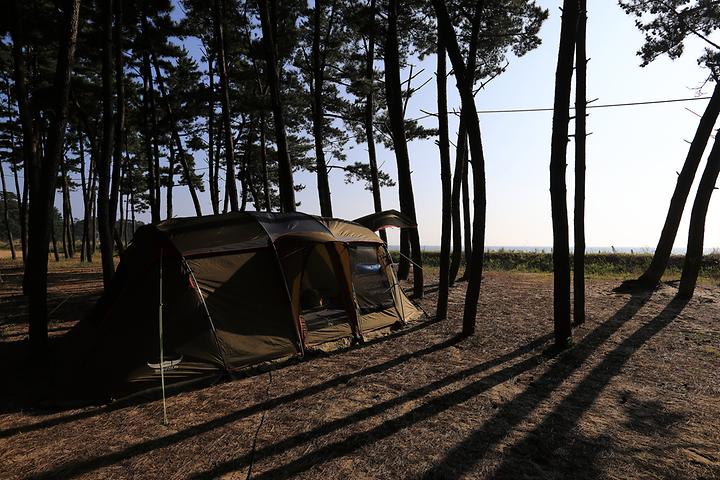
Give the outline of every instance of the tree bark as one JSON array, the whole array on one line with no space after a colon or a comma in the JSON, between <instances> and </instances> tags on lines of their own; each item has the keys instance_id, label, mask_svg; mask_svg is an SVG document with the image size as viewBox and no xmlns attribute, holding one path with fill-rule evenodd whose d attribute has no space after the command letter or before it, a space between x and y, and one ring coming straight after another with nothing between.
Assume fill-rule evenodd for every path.
<instances>
[{"instance_id":1,"label":"tree bark","mask_svg":"<svg viewBox=\"0 0 720 480\"><path fill-rule=\"evenodd\" d=\"M398 28L399 0L389 0L388 17L384 59L385 65L385 81L386 95L393 143L398 169L398 186L401 211L410 217L413 222L417 223L408 149L404 130L403 99L400 77L400 65L397 26ZM417 228L407 230L411 248L411 258L414 264L413 273L413 296L420 299L424 292L422 264L422 257L418 230Z\"/></svg>"},{"instance_id":2,"label":"tree bark","mask_svg":"<svg viewBox=\"0 0 720 480\"><path fill-rule=\"evenodd\" d=\"M269 177L268 172L268 163L266 147L266 123L264 110L261 110L260 115L260 154L262 166L262 171L263 191L266 211L271 213L272 209L271 206Z\"/></svg>"},{"instance_id":3,"label":"tree bark","mask_svg":"<svg viewBox=\"0 0 720 480\"><path fill-rule=\"evenodd\" d=\"M113 152L113 133L114 129L113 106L113 71L112 38L113 0L102 0L102 5L100 13L103 37L102 56L102 121L103 125L101 149L97 164L98 186L98 194L97 205L98 217L97 221L100 239L101 258L104 289L108 288L114 274L113 251L113 243L110 207L110 190L111 160Z\"/></svg>"},{"instance_id":4,"label":"tree bark","mask_svg":"<svg viewBox=\"0 0 720 480\"><path fill-rule=\"evenodd\" d=\"M173 218L173 195L174 175L175 155L175 151L171 143L169 146L169 156L168 175L166 191L166 215L168 219Z\"/></svg>"},{"instance_id":5,"label":"tree bark","mask_svg":"<svg viewBox=\"0 0 720 480\"><path fill-rule=\"evenodd\" d=\"M160 214L158 200L156 197L156 174L154 161L153 142L155 130L151 125L152 108L150 82L151 73L147 56L147 52L144 52L141 72L142 80L142 95L143 99L142 103L141 126L144 138L144 146L147 168L148 193L149 195L148 200L151 213L151 222L155 224L160 222Z\"/></svg>"},{"instance_id":6,"label":"tree bark","mask_svg":"<svg viewBox=\"0 0 720 480\"><path fill-rule=\"evenodd\" d=\"M324 61L324 54L321 50L321 23L323 8L323 0L315 0L313 19L312 66L313 76L312 81L313 113L313 131L315 151L319 201L322 217L332 217L332 206L327 167L323 146L324 135L323 130L324 114L323 95L325 66ZM329 22L334 20L330 17Z\"/></svg>"},{"instance_id":7,"label":"tree bark","mask_svg":"<svg viewBox=\"0 0 720 480\"><path fill-rule=\"evenodd\" d=\"M274 121L278 163L278 173L280 200L282 212L292 212L296 211L294 184L291 160L289 154L282 102L276 47L273 31L273 26L275 22L275 5L277 0L258 0L263 36L263 48L265 56L267 75Z\"/></svg>"},{"instance_id":8,"label":"tree bark","mask_svg":"<svg viewBox=\"0 0 720 480\"><path fill-rule=\"evenodd\" d=\"M222 116L225 147L226 165L226 185L227 193L232 211L238 211L238 199L235 174L235 163L234 146L232 134L229 92L229 85L225 52L223 9L222 0L214 0L214 20L215 36L217 52L217 64L220 80Z\"/></svg>"},{"instance_id":9,"label":"tree bark","mask_svg":"<svg viewBox=\"0 0 720 480\"><path fill-rule=\"evenodd\" d=\"M462 174L462 201L463 223L464 255L465 269L461 279L465 280L469 278L472 254L472 228L469 183L469 178L471 162L469 158L467 146L464 146L464 166ZM467 142L467 138L463 138L461 142Z\"/></svg>"},{"instance_id":10,"label":"tree bark","mask_svg":"<svg viewBox=\"0 0 720 480\"><path fill-rule=\"evenodd\" d=\"M218 183L219 169L215 168L214 148L215 126L214 74L213 67L213 60L211 56L208 56L208 76L209 80L208 93L209 102L208 119L208 162L210 195L213 212L216 216L219 212L219 181Z\"/></svg>"},{"instance_id":11,"label":"tree bark","mask_svg":"<svg viewBox=\"0 0 720 480\"><path fill-rule=\"evenodd\" d=\"M114 4L115 9L114 13L115 23L112 29L112 41L114 48L115 88L116 94L116 107L113 152L109 214L110 230L116 232L116 222L120 192L123 140L125 136L125 97L123 51L122 47L123 35L123 0L116 0ZM120 202L120 212L122 212L122 202Z\"/></svg>"},{"instance_id":12,"label":"tree bark","mask_svg":"<svg viewBox=\"0 0 720 480\"><path fill-rule=\"evenodd\" d=\"M474 334L483 270L486 210L486 195L484 157L479 120L475 104L473 91L474 67L474 48L470 48L471 56L468 60L469 68L464 63L455 32L443 0L431 0L437 15L439 34L442 36L454 70L459 94L461 98L462 116L468 137L473 163L474 219L472 236L473 246L464 308L462 333L467 336ZM477 5L473 21L473 31L477 32L481 17L481 4Z\"/></svg>"},{"instance_id":13,"label":"tree bark","mask_svg":"<svg viewBox=\"0 0 720 480\"><path fill-rule=\"evenodd\" d=\"M577 0L564 0L555 84L550 167L550 188L553 230L554 310L554 323L555 345L558 349L567 348L571 339L570 294L569 230L568 223L566 174L569 110L578 14Z\"/></svg>"},{"instance_id":14,"label":"tree bark","mask_svg":"<svg viewBox=\"0 0 720 480\"><path fill-rule=\"evenodd\" d=\"M575 105L576 109L575 130L575 183L574 208L573 297L574 301L573 314L575 324L582 324L585 320L585 195L586 149L586 72L587 68L586 45L587 0L579 0L579 16L577 25L576 46L576 98Z\"/></svg>"},{"instance_id":15,"label":"tree bark","mask_svg":"<svg viewBox=\"0 0 720 480\"><path fill-rule=\"evenodd\" d=\"M66 125L71 76L74 59L79 20L80 0L70 0L66 5L61 24L58 54L53 85L54 113L51 117L45 160L41 165L35 164L32 173L39 181L31 183L30 195L33 199L29 211L28 271L32 273L32 278L28 283L29 327L29 340L32 357L38 361L46 358L48 347L47 277L48 265L47 253L49 230L48 220L52 218L53 207L58 164L63 154L63 145Z\"/></svg>"},{"instance_id":16,"label":"tree bark","mask_svg":"<svg viewBox=\"0 0 720 480\"><path fill-rule=\"evenodd\" d=\"M720 172L720 140L716 137L706 165L699 183L691 214L687 247L678 293L681 298L689 298L693 296L701 266L703 254L704 237L706 218L712 194Z\"/></svg>"},{"instance_id":17,"label":"tree bark","mask_svg":"<svg viewBox=\"0 0 720 480\"><path fill-rule=\"evenodd\" d=\"M438 35L437 44L437 67L436 78L437 82L438 116L439 137L438 141L440 164L442 195L441 243L438 298L436 310L436 320L443 320L447 318L449 289L451 226L451 174L447 98L447 72L445 48L442 35Z\"/></svg>"},{"instance_id":18,"label":"tree bark","mask_svg":"<svg viewBox=\"0 0 720 480\"><path fill-rule=\"evenodd\" d=\"M365 67L365 76L368 87L364 112L364 126L367 142L374 210L376 213L382 211L382 204L377 160L373 122L375 110L374 103L374 83L375 78L374 67L375 54L376 4L376 0L370 0L370 16L368 28L368 44ZM384 243L387 244L387 235L385 229L380 229L379 234Z\"/></svg>"},{"instance_id":19,"label":"tree bark","mask_svg":"<svg viewBox=\"0 0 720 480\"><path fill-rule=\"evenodd\" d=\"M13 238L9 220L7 192L6 185L4 170L1 159L0 162L0 179L2 184L3 204L4 208L3 215L5 225L7 233L7 238L10 250L11 250L11 257L14 261L16 258L16 252Z\"/></svg>"},{"instance_id":20,"label":"tree bark","mask_svg":"<svg viewBox=\"0 0 720 480\"><path fill-rule=\"evenodd\" d=\"M466 157L467 155L467 134L461 114L459 122L458 133L456 147L456 156L451 195L453 244L452 257L449 276L451 286L455 282L462 262L463 247L461 199L462 183L464 174L463 172L467 165Z\"/></svg>"}]
</instances>

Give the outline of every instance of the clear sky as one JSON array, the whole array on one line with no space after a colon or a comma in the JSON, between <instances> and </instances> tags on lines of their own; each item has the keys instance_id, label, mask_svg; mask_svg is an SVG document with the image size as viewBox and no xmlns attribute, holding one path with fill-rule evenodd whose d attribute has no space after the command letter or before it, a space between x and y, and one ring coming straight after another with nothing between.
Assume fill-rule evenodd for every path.
<instances>
[{"instance_id":1,"label":"clear sky","mask_svg":"<svg viewBox=\"0 0 720 480\"><path fill-rule=\"evenodd\" d=\"M675 182L698 122L698 117L685 108L702 114L707 101L589 110L587 166L587 245L595 246L655 247ZM480 117L485 150L488 195L487 246L546 246L552 243L549 190L549 160L552 112L485 114ZM674 62L662 57L643 69L636 54L643 41L632 20L614 1L590 2L588 26L588 99L598 98L597 104L693 97L706 76L695 61L703 47L702 42L694 39L687 43L684 57ZM512 58L507 72L493 81L476 98L479 110L552 106L560 22L560 0L539 0L551 13L540 33L543 43L538 49L519 59ZM410 152L421 242L426 245L438 245L440 241L441 210L439 160L434 140L412 142ZM334 215L351 219L372 212L372 196L361 184L345 185L342 171L332 170L330 176ZM437 111L434 80L435 58L430 57L423 62L416 62L416 68L426 68L416 83L433 78L409 103L408 117L420 117L422 111ZM294 180L307 186L296 198L302 202L301 212L320 213L314 174L299 172ZM705 247L720 247L720 201L715 197L709 210ZM175 211L178 216L192 216L193 210L186 188L179 187L175 194ZM397 178L393 153L379 146L378 155L382 168ZM351 143L347 162L368 161L365 146ZM398 208L397 188L386 188L382 193L384 208ZM572 222L573 160L570 141L568 160L568 198ZM692 193L675 247L685 247ZM460 104L452 76L448 85L450 109L457 108ZM73 207L75 212L82 212L81 199L74 194ZM451 140L456 133L457 119L451 117ZM430 118L424 121L428 127L436 127L436 119ZM206 210L210 200L207 191L202 194ZM390 235L390 244L397 243L397 234ZM711 89L706 86L703 95L709 95Z\"/></svg>"}]
</instances>

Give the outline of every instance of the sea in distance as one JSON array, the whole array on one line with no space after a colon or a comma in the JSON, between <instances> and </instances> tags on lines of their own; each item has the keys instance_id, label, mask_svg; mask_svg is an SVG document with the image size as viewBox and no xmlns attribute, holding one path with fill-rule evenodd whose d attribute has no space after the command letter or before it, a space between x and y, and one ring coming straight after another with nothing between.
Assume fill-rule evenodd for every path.
<instances>
[{"instance_id":1,"label":"sea in distance","mask_svg":"<svg viewBox=\"0 0 720 480\"><path fill-rule=\"evenodd\" d=\"M599 253L644 254L650 254L654 253L654 247L633 247L599 246L590 246L586 248L586 253ZM519 252L542 253L552 253L552 246L498 246L492 245L484 247L486 252ZM423 245L421 250L429 252L440 252L440 245ZM704 249L704 254L720 254L720 247L708 247ZM685 254L686 248L683 247L679 248L673 248L672 253L679 255ZM399 245L389 245L390 251L397 251L400 249ZM574 251L571 246L570 251Z\"/></svg>"}]
</instances>

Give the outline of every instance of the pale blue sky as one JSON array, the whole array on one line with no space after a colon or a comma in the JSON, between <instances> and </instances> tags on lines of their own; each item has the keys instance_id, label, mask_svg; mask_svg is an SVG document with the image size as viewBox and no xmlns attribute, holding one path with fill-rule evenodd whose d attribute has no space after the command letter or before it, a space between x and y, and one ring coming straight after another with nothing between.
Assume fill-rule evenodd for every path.
<instances>
[{"instance_id":1,"label":"pale blue sky","mask_svg":"<svg viewBox=\"0 0 720 480\"><path fill-rule=\"evenodd\" d=\"M654 247L662 226L670 196L687 151L687 140L691 140L699 119L684 107L702 113L707 101L700 100L685 103L590 110L587 130L594 133L588 138L587 183L587 244L593 246L615 246ZM552 112L481 115L481 123L485 149L488 196L487 245L543 246L552 244L548 174ZM685 57L673 62L663 57L644 69L635 53L642 44L642 36L629 18L614 1L590 2L588 25L588 97L602 104L663 99L693 97L705 77L695 61L704 45L695 39L687 43ZM509 69L476 97L480 110L553 106L553 89L560 21L559 0L539 0L550 12L550 17L541 30L542 46L520 59L511 59ZM438 154L434 141L418 141L409 145L421 240L426 245L440 244L441 205ZM330 178L334 216L351 219L372 212L372 196L361 184L345 185L342 171L332 170ZM296 174L296 181L308 187L297 196L304 212L319 213L315 177L306 171ZM420 110L437 111L434 80L410 100L408 117L422 116ZM719 202L714 198L709 211L705 247L720 246ZM193 210L186 188L176 188L175 213L179 216L192 216ZM379 163L396 179L393 152L378 148ZM384 208L398 208L397 188L386 188L382 193ZM368 161L365 145L352 145L347 161ZM436 59L431 57L415 65L426 70L417 84L433 75ZM676 242L677 247L685 247L690 202ZM572 141L569 150L568 187L572 222ZM451 77L448 84L450 109L460 105ZM74 196L74 212L82 212L81 200ZM456 131L457 121L451 117L451 139ZM429 117L424 124L434 128L435 120ZM202 197L207 210L209 193L205 192ZM390 244L397 243L396 231L390 238Z\"/></svg>"}]
</instances>

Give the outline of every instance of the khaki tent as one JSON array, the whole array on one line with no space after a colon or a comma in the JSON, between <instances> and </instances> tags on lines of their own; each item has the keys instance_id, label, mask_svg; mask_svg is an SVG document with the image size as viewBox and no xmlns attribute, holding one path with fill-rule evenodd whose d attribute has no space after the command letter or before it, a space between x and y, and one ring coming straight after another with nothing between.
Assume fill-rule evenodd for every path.
<instances>
[{"instance_id":1,"label":"khaki tent","mask_svg":"<svg viewBox=\"0 0 720 480\"><path fill-rule=\"evenodd\" d=\"M183 382L210 375L228 373L269 360L304 354L308 350L366 339L375 332L411 319L419 313L399 287L384 245L377 235L357 223L296 213L238 212L220 215L175 219L137 229L134 241L123 256L110 288L97 304L92 315L78 324L71 336L83 347L73 349L91 369L106 395L117 397L159 385L162 365L166 383ZM163 359L160 363L160 313L162 317Z\"/></svg>"}]
</instances>

